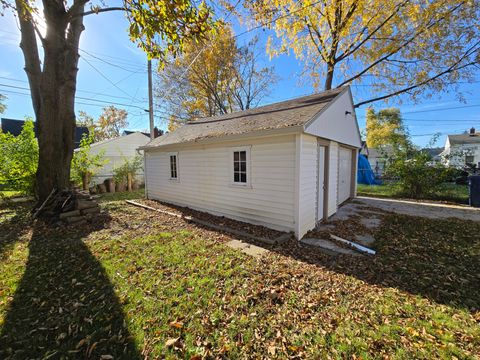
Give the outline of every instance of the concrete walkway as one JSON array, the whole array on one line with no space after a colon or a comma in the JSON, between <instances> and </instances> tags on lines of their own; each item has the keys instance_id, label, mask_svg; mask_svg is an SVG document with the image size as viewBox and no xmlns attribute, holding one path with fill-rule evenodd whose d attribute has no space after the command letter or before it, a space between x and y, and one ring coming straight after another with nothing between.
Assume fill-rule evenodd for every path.
<instances>
[{"instance_id":1,"label":"concrete walkway","mask_svg":"<svg viewBox=\"0 0 480 360\"><path fill-rule=\"evenodd\" d=\"M465 220L480 221L480 208L475 208L467 206L425 202L420 202L404 200L390 199L367 197L358 197L352 202L350 202L340 208L340 212L350 212L352 207L367 206L381 210L407 215L424 217L434 219L444 219L453 217Z\"/></svg>"}]
</instances>

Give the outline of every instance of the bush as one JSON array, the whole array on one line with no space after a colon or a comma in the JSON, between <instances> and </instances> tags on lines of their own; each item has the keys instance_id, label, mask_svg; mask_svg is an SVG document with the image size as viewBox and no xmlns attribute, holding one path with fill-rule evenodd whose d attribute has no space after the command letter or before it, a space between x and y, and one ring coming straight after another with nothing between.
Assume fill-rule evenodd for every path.
<instances>
[{"instance_id":1,"label":"bush","mask_svg":"<svg viewBox=\"0 0 480 360\"><path fill-rule=\"evenodd\" d=\"M20 134L16 137L8 133L4 133L0 131L0 184L4 184L6 189L18 191L27 194L33 194L35 191L35 179L38 163L39 152L37 139L35 137L33 120L27 119Z\"/></svg>"},{"instance_id":2,"label":"bush","mask_svg":"<svg viewBox=\"0 0 480 360\"><path fill-rule=\"evenodd\" d=\"M131 191L131 183L135 180L135 176L138 171L142 169L143 165L143 158L138 155L131 159L124 158L124 162L121 166L117 167L113 170L114 175L114 179L117 184L128 184L128 190Z\"/></svg>"},{"instance_id":3,"label":"bush","mask_svg":"<svg viewBox=\"0 0 480 360\"><path fill-rule=\"evenodd\" d=\"M85 133L80 143L80 147L75 151L72 159L71 172L71 179L77 184L82 184L83 190L88 190L89 183L91 178L99 168L103 167L109 160L104 159L104 151L101 152L95 155L90 154L90 148L95 138L94 132L90 131L88 135Z\"/></svg>"},{"instance_id":4,"label":"bush","mask_svg":"<svg viewBox=\"0 0 480 360\"><path fill-rule=\"evenodd\" d=\"M407 146L396 148L392 156L388 159L386 169L386 174L391 177L398 179L398 185L403 195L416 199L424 198L425 196L430 195L439 189L443 184L454 176L454 169L449 168L440 163L433 163L431 157L428 153L424 152L409 144Z\"/></svg>"}]
</instances>

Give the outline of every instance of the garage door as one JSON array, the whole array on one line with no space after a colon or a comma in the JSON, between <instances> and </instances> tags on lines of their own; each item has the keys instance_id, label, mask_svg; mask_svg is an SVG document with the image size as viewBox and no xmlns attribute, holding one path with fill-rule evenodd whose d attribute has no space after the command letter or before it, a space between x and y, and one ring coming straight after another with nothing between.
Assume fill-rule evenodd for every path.
<instances>
[{"instance_id":1,"label":"garage door","mask_svg":"<svg viewBox=\"0 0 480 360\"><path fill-rule=\"evenodd\" d=\"M340 146L339 151L339 160L338 193L337 204L340 204L350 198L351 191L352 171L352 150Z\"/></svg>"}]
</instances>

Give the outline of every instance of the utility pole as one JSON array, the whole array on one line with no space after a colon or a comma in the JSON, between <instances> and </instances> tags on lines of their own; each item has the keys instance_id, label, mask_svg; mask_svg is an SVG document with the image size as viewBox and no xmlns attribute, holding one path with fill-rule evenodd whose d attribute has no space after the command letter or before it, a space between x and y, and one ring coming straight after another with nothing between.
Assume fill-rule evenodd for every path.
<instances>
[{"instance_id":1,"label":"utility pole","mask_svg":"<svg viewBox=\"0 0 480 360\"><path fill-rule=\"evenodd\" d=\"M151 61L149 58L148 63L148 87L149 107L149 113L150 133L150 138L152 141L155 137L154 130L154 124L153 103L153 99L152 78L152 68Z\"/></svg>"}]
</instances>

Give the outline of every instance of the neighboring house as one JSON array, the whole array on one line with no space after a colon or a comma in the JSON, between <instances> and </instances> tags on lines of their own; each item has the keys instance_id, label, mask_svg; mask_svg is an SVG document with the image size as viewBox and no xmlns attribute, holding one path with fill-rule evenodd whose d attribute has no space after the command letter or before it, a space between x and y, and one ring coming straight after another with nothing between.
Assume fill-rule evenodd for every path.
<instances>
[{"instance_id":1,"label":"neighboring house","mask_svg":"<svg viewBox=\"0 0 480 360\"><path fill-rule=\"evenodd\" d=\"M3 132L7 132L13 135L13 136L17 136L21 133L23 126L25 122L24 120L19 120L3 118L1 120L1 128ZM75 132L74 144L74 148L78 148L81 140L84 134L88 135L89 131L87 127L76 127ZM38 127L34 126L35 136L37 136L37 128Z\"/></svg>"},{"instance_id":2,"label":"neighboring house","mask_svg":"<svg viewBox=\"0 0 480 360\"><path fill-rule=\"evenodd\" d=\"M432 159L432 161L433 163L437 163L442 161L441 155L444 149L442 148L425 148L421 150L429 154Z\"/></svg>"},{"instance_id":3,"label":"neighboring house","mask_svg":"<svg viewBox=\"0 0 480 360\"><path fill-rule=\"evenodd\" d=\"M154 127L154 137L156 138L163 135L164 133L164 131L159 129L156 127ZM124 130L122 134L123 135L129 135L136 132L137 131L134 131ZM150 133L146 132L140 132L143 134L149 137L150 137Z\"/></svg>"},{"instance_id":4,"label":"neighboring house","mask_svg":"<svg viewBox=\"0 0 480 360\"><path fill-rule=\"evenodd\" d=\"M475 128L471 128L468 133L457 135L447 135L444 151L440 155L445 165L461 168L467 165L475 165L478 167L480 164L480 133L476 132Z\"/></svg>"},{"instance_id":5,"label":"neighboring house","mask_svg":"<svg viewBox=\"0 0 480 360\"><path fill-rule=\"evenodd\" d=\"M126 135L111 139L101 141L91 144L90 150L90 154L95 155L103 151L104 159L108 161L103 167L96 172L92 179L93 183L98 184L104 181L105 179L113 177L113 170L123 164L126 158L130 160L138 155L142 155L138 148L147 144L150 140L150 137L140 132L129 132L129 135ZM143 184L143 169L136 176L136 180Z\"/></svg>"},{"instance_id":6,"label":"neighboring house","mask_svg":"<svg viewBox=\"0 0 480 360\"><path fill-rule=\"evenodd\" d=\"M389 145L382 146L377 148L367 148L366 141L361 150L361 154L366 156L370 164L370 166L376 178L380 178L384 175L386 164L389 156L393 155L393 148Z\"/></svg>"},{"instance_id":7,"label":"neighboring house","mask_svg":"<svg viewBox=\"0 0 480 360\"><path fill-rule=\"evenodd\" d=\"M357 156L361 141L349 86L317 94L264 106L240 112L192 121L142 147L145 152L145 178L147 198L154 199L284 231L294 231L296 238L301 238L319 222L334 214L340 204L356 195L356 176Z\"/></svg>"}]
</instances>

